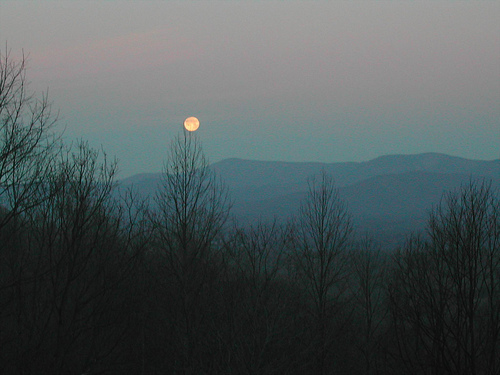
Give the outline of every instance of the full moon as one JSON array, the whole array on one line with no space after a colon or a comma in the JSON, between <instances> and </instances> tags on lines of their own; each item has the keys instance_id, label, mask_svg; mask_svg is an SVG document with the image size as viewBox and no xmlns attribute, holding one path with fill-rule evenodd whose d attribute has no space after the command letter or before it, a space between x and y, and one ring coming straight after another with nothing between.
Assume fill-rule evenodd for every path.
<instances>
[{"instance_id":1,"label":"full moon","mask_svg":"<svg viewBox=\"0 0 500 375\"><path fill-rule=\"evenodd\" d=\"M184 125L185 129L191 132L196 131L199 127L199 120L195 117L189 117L184 121Z\"/></svg>"}]
</instances>

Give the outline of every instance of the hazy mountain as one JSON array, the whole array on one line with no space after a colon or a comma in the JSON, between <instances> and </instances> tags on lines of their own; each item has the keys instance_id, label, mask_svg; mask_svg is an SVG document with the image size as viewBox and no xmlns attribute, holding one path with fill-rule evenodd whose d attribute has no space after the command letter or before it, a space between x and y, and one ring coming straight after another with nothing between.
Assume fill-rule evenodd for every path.
<instances>
[{"instance_id":1,"label":"hazy mountain","mask_svg":"<svg viewBox=\"0 0 500 375\"><path fill-rule=\"evenodd\" d=\"M246 188L252 191L265 192L280 195L284 192L293 192L302 191L307 188L307 177L318 173L323 170L335 177L336 185L340 187L356 183L371 177L417 171L445 174L457 174L484 176L490 178L500 178L500 160L490 161L476 161L434 153L412 155L396 155L384 156L365 162L328 163L255 161L238 159L227 159L213 165L213 167L236 192L244 192Z\"/></svg>"},{"instance_id":2,"label":"hazy mountain","mask_svg":"<svg viewBox=\"0 0 500 375\"><path fill-rule=\"evenodd\" d=\"M395 244L401 241L409 231L422 228L428 213L434 205L438 204L444 192L458 188L472 179L483 178L493 181L495 185L500 186L500 160L488 161L480 161L448 156L443 154L428 153L415 155L397 155L383 156L366 162L328 163L256 161L237 159L226 159L211 166L229 187L234 204L232 211L235 218L243 224L253 222L260 218L264 220L271 220L275 217L283 220L295 213L306 194L308 177L319 173L323 170L333 176L343 198L347 203L357 228L362 232L369 232L385 243ZM122 186L133 186L143 194L153 194L160 179L160 174L141 174L121 181Z\"/></svg>"}]
</instances>

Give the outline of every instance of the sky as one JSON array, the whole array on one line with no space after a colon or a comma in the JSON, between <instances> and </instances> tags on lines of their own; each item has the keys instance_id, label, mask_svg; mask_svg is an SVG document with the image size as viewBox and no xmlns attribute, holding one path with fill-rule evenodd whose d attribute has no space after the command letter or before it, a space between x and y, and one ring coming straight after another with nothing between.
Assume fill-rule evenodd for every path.
<instances>
[{"instance_id":1,"label":"sky","mask_svg":"<svg viewBox=\"0 0 500 375\"><path fill-rule=\"evenodd\" d=\"M23 50L29 59L27 75L32 88L38 95L47 90L54 109L60 111L58 124L67 140L84 139L119 160L120 179L138 173L160 172L172 139L182 133L182 121L193 115L200 119L199 137L206 155L211 162L233 157L258 160L341 162L348 161L366 161L382 155L436 152L473 159L488 160L500 158L500 1L187 1L46 1L1 0L0 5L0 42L18 57Z\"/></svg>"}]
</instances>

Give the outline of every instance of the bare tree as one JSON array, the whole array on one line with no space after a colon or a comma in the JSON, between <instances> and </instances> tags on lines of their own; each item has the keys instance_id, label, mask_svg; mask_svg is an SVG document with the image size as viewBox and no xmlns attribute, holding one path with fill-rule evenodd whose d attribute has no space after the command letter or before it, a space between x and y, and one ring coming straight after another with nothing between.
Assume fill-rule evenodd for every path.
<instances>
[{"instance_id":1,"label":"bare tree","mask_svg":"<svg viewBox=\"0 0 500 375\"><path fill-rule=\"evenodd\" d=\"M340 300L346 289L346 284L348 251L352 240L353 226L345 204L340 198L332 178L323 172L318 180L310 179L308 194L305 201L300 207L299 216L292 237L294 243L293 262L300 281L312 304L311 312L316 326L314 331L317 338L312 349L316 356L316 374L323 374L327 372L329 367L327 360L331 353L330 349L333 337L329 331L333 323L335 314L340 312Z\"/></svg>"},{"instance_id":2,"label":"bare tree","mask_svg":"<svg viewBox=\"0 0 500 375\"><path fill-rule=\"evenodd\" d=\"M184 132L182 136L176 138L171 145L169 156L165 164L163 174L163 180L155 199L159 209L158 218L155 222L160 230L164 245L169 248L168 255L176 258L176 262L181 267L193 259L201 259L209 249L211 244L219 234L228 217L230 205L228 190L210 168L195 134Z\"/></svg>"},{"instance_id":3,"label":"bare tree","mask_svg":"<svg viewBox=\"0 0 500 375\"><path fill-rule=\"evenodd\" d=\"M412 368L437 374L496 374L500 372L499 353L500 314L500 201L497 192L493 191L489 182L472 182L458 191L447 194L441 203L431 214L428 224L429 241L410 241L398 258L396 276L391 289L393 319L398 333L401 358Z\"/></svg>"},{"instance_id":4,"label":"bare tree","mask_svg":"<svg viewBox=\"0 0 500 375\"><path fill-rule=\"evenodd\" d=\"M131 274L132 262L126 233L130 232L122 220L122 211L111 195L114 184L115 165L99 160L99 154L81 142L76 149L65 154L59 166L58 174L44 183L39 192L44 198L42 202L35 196L36 206L25 212L25 246L16 249L20 256L14 264L14 273L21 281L13 284L10 289L13 299L2 320L3 325L13 329L4 331L13 351L3 362L6 367L20 373L42 372L71 373L96 372L115 368L120 356L116 350L128 329L127 319L123 317L127 298L123 285Z\"/></svg>"},{"instance_id":5,"label":"bare tree","mask_svg":"<svg viewBox=\"0 0 500 375\"><path fill-rule=\"evenodd\" d=\"M228 262L228 272L223 282L223 303L221 308L226 318L216 330L220 347L224 349L224 360L218 372L245 374L274 374L289 373L298 359L289 343L295 333L291 323L291 301L293 297L287 287L284 269L284 258L288 245L288 228L274 222L270 224L258 223L245 228L236 228L225 245L230 255Z\"/></svg>"},{"instance_id":6,"label":"bare tree","mask_svg":"<svg viewBox=\"0 0 500 375\"><path fill-rule=\"evenodd\" d=\"M12 217L36 204L32 198L36 195L43 200L36 192L44 181L53 171L54 150L58 150L58 143L51 130L57 118L52 113L47 94L38 99L29 91L26 76L26 58L23 54L18 61L11 57L10 51L6 49L5 53L0 55L0 204L6 207L8 213L0 218L0 227L6 224Z\"/></svg>"},{"instance_id":7,"label":"bare tree","mask_svg":"<svg viewBox=\"0 0 500 375\"><path fill-rule=\"evenodd\" d=\"M202 356L201 352L207 349L206 345L200 337L205 316L199 312L204 304L209 304L209 293L215 282L220 266L216 250L218 237L228 217L230 205L227 189L210 168L195 134L184 131L183 135L175 138L169 151L169 155L164 167L163 180L155 198L155 202L158 208L153 217L155 232L155 246L162 259L162 269L157 270L158 281L171 300L169 307L170 321L177 340L172 348L166 348L173 356L173 362L177 370L186 373L196 372L203 365L198 362Z\"/></svg>"},{"instance_id":8,"label":"bare tree","mask_svg":"<svg viewBox=\"0 0 500 375\"><path fill-rule=\"evenodd\" d=\"M385 256L378 245L370 237L363 237L355 246L351 253L350 260L351 269L350 286L351 293L354 304L356 326L359 330L359 335L356 340L358 348L363 359L363 373L367 375L377 373L381 366L382 358L382 341L386 330L388 309L386 294L386 274L387 268Z\"/></svg>"}]
</instances>

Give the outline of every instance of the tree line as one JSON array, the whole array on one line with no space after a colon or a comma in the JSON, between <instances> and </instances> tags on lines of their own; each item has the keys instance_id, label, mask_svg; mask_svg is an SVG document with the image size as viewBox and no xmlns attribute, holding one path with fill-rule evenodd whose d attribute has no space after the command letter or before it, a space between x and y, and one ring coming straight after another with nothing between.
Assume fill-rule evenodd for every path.
<instances>
[{"instance_id":1,"label":"tree line","mask_svg":"<svg viewBox=\"0 0 500 375\"><path fill-rule=\"evenodd\" d=\"M164 164L163 177L154 196L144 199L131 190L122 191L115 179L118 165L83 141L68 145L55 130L56 118L46 95L36 98L27 86L25 58L15 59L6 51L0 58L0 366L4 374L440 374L500 374L500 196L488 181L472 181L458 190L446 193L440 204L429 215L425 233L411 235L399 249L384 249L368 236L357 233L347 206L340 198L332 177L324 173L310 178L308 194L296 216L285 223L258 223L243 227L231 220L231 199L227 188L211 169L195 134L185 132L173 140Z\"/></svg>"}]
</instances>

